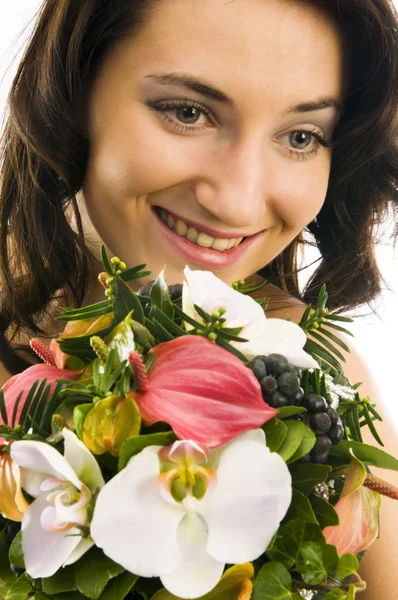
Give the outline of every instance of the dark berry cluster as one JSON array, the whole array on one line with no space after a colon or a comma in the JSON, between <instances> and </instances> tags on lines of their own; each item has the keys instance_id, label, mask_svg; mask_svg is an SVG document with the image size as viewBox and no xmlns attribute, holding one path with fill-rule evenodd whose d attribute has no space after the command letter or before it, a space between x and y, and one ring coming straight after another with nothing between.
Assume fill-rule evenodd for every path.
<instances>
[{"instance_id":1,"label":"dark berry cluster","mask_svg":"<svg viewBox=\"0 0 398 600\"><path fill-rule=\"evenodd\" d=\"M311 452L301 458L299 462L304 463L312 462L317 463L323 463L327 462L329 455L331 446L337 444L343 439L344 433L342 422L336 410L331 407L327 402L325 398L317 394L309 394L308 396L304 396L302 404L308 412L300 416L300 420L310 427L316 435L316 443Z\"/></svg>"},{"instance_id":2,"label":"dark berry cluster","mask_svg":"<svg viewBox=\"0 0 398 600\"><path fill-rule=\"evenodd\" d=\"M267 356L257 356L247 365L251 370L260 383L263 399L271 406L275 408L280 408L287 405L301 405L304 395L304 391L300 386L300 370L289 362L285 356L275 353Z\"/></svg>"},{"instance_id":3,"label":"dark berry cluster","mask_svg":"<svg viewBox=\"0 0 398 600\"><path fill-rule=\"evenodd\" d=\"M176 300L182 296L182 290L183 288L182 284L176 284L168 286L169 295L172 301ZM154 280L146 284L139 289L137 293L142 296L149 296Z\"/></svg>"}]
</instances>

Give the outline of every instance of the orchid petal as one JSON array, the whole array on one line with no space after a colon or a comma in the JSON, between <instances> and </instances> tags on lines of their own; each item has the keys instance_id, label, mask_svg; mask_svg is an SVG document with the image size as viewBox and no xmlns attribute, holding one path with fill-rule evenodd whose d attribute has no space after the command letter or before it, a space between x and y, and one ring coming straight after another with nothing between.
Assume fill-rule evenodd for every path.
<instances>
[{"instance_id":1,"label":"orchid petal","mask_svg":"<svg viewBox=\"0 0 398 600\"><path fill-rule=\"evenodd\" d=\"M38 497L42 492L42 485L48 478L48 473L41 473L32 469L26 469L22 467L20 469L21 473L22 483L22 487L28 494L34 498Z\"/></svg>"},{"instance_id":2,"label":"orchid petal","mask_svg":"<svg viewBox=\"0 0 398 600\"><path fill-rule=\"evenodd\" d=\"M15 441L11 447L11 456L20 467L31 470L35 472L35 478L37 472L47 475L46 479L50 477L62 480L69 480L77 489L81 489L81 483L74 471L65 458L54 448L48 444L42 442L30 441Z\"/></svg>"},{"instance_id":3,"label":"orchid petal","mask_svg":"<svg viewBox=\"0 0 398 600\"><path fill-rule=\"evenodd\" d=\"M159 576L174 570L181 560L181 555L177 542L177 527L184 515L184 511L181 507L170 504L161 497L158 487L159 461L157 454L159 446L148 447L131 459L126 467L103 487L98 496L91 525L91 535L96 545L103 550L106 555L129 571L143 577Z\"/></svg>"},{"instance_id":4,"label":"orchid petal","mask_svg":"<svg viewBox=\"0 0 398 600\"><path fill-rule=\"evenodd\" d=\"M90 549L94 546L94 542L89 538L81 538L79 543L62 566L65 567L72 564L76 562Z\"/></svg>"},{"instance_id":5,"label":"orchid petal","mask_svg":"<svg viewBox=\"0 0 398 600\"><path fill-rule=\"evenodd\" d=\"M209 447L217 447L246 430L257 428L276 415L277 411L266 404L262 398L260 385L249 368L244 366L241 360L226 350L208 340L198 336L184 336L168 342L162 343L148 353L155 355L155 361L148 373L148 386L145 392L132 394L138 405L144 422L149 425L161 420L169 423L180 439L192 439Z\"/></svg>"},{"instance_id":6,"label":"orchid petal","mask_svg":"<svg viewBox=\"0 0 398 600\"><path fill-rule=\"evenodd\" d=\"M234 344L249 360L259 355L267 355L273 353L278 353L284 355L291 363L300 368L309 368L318 369L319 365L313 358L302 349L306 343L307 339L306 335L300 326L293 322L281 319L267 319L267 327L261 334L254 337L247 343L236 343Z\"/></svg>"},{"instance_id":7,"label":"orchid petal","mask_svg":"<svg viewBox=\"0 0 398 600\"><path fill-rule=\"evenodd\" d=\"M56 533L47 531L41 526L41 516L44 510L50 506L44 494L35 500L29 507L24 515L22 522L22 546L27 574L33 578L50 577L58 571L79 543L81 539L80 531L76 528L72 528L65 532Z\"/></svg>"},{"instance_id":8,"label":"orchid petal","mask_svg":"<svg viewBox=\"0 0 398 600\"><path fill-rule=\"evenodd\" d=\"M62 430L65 442L64 451L64 457L67 462L71 466L79 480L85 484L92 491L99 488L102 488L105 484L100 468L94 457L86 447L77 437L74 433L66 428Z\"/></svg>"},{"instance_id":9,"label":"orchid petal","mask_svg":"<svg viewBox=\"0 0 398 600\"><path fill-rule=\"evenodd\" d=\"M200 597L214 588L221 578L225 564L225 562L216 560L206 552L207 534L206 524L199 515L188 512L179 524L177 534L178 545L182 554L182 560L175 570L161 577L162 583L167 590L173 594L187 599Z\"/></svg>"},{"instance_id":10,"label":"orchid petal","mask_svg":"<svg viewBox=\"0 0 398 600\"><path fill-rule=\"evenodd\" d=\"M264 552L290 505L292 493L291 486L291 476L286 464L278 454L269 452L268 448L252 441L233 440L221 455L217 471L218 483L217 487L208 501L201 504L200 511L207 523L209 531L208 552L216 559L231 563L241 563L254 560Z\"/></svg>"}]
</instances>

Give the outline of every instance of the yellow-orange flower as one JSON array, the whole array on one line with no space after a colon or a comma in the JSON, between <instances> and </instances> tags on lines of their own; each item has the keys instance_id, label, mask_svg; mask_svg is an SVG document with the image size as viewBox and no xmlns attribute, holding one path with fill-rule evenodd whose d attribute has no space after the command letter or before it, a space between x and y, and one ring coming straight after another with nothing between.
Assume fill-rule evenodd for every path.
<instances>
[{"instance_id":1,"label":"yellow-orange flower","mask_svg":"<svg viewBox=\"0 0 398 600\"><path fill-rule=\"evenodd\" d=\"M0 455L0 513L6 518L15 521L21 522L24 513L29 506L22 493L21 486L21 475L19 466L12 460L10 453L6 452Z\"/></svg>"}]
</instances>

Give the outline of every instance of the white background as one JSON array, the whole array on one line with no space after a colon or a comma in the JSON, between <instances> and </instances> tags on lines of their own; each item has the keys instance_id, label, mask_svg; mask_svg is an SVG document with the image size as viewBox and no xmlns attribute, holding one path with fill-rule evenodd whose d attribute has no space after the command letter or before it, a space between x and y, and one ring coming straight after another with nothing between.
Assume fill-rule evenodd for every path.
<instances>
[{"instance_id":1,"label":"white background","mask_svg":"<svg viewBox=\"0 0 398 600\"><path fill-rule=\"evenodd\" d=\"M398 430L398 367L397 363L398 327L396 315L398 308L398 250L394 250L386 244L380 244L377 249L378 259L383 275L393 292L385 291L377 305L381 320L376 317L359 318L350 328L355 335L355 345L365 358L371 369L381 390L383 398L387 407L387 413L393 420ZM10 3L5 0L0 0L0 114L3 115L8 90L17 67L22 48L32 28L30 22L40 4L40 0L14 0ZM24 33L20 35L25 27Z\"/></svg>"}]
</instances>

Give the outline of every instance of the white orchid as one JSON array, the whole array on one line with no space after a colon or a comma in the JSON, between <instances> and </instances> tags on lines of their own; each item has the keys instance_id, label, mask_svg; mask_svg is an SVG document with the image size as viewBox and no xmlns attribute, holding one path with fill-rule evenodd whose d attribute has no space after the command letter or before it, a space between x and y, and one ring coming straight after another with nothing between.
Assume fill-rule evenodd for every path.
<instances>
[{"instance_id":1,"label":"white orchid","mask_svg":"<svg viewBox=\"0 0 398 600\"><path fill-rule=\"evenodd\" d=\"M305 334L301 327L294 323L283 319L267 319L263 309L253 298L239 292L218 279L212 272L199 270L193 271L186 267L184 273L186 280L183 285L182 305L184 312L198 321L203 321L194 308L195 304L210 314L222 307L226 307L226 312L223 316L226 320L226 324L228 328L244 327L238 336L249 340L245 342L230 342L250 360L256 356L276 353L284 355L291 363L300 368L319 368L318 363L307 353L303 349L307 339ZM192 325L186 324L187 329L191 329Z\"/></svg>"},{"instance_id":2,"label":"white orchid","mask_svg":"<svg viewBox=\"0 0 398 600\"><path fill-rule=\"evenodd\" d=\"M94 544L91 539L82 537L82 532L79 527L88 527L88 518L87 509L91 501L93 493L105 484L98 464L92 455L74 433L64 427L63 432L64 439L64 456L51 446L43 442L31 441L17 441L12 444L11 451L12 459L21 467L22 477L22 487L35 499L25 512L22 521L22 546L27 574L34 578L50 577L61 567L74 563Z\"/></svg>"},{"instance_id":3,"label":"white orchid","mask_svg":"<svg viewBox=\"0 0 398 600\"><path fill-rule=\"evenodd\" d=\"M159 577L167 590L178 597L197 598L212 590L221 578L226 563L239 564L257 559L266 549L289 507L291 500L291 476L283 459L276 453L271 453L265 444L265 433L259 429L243 433L222 446L211 450L191 440L179 441L168 447L150 446L132 458L124 469L106 484L98 496L91 526L91 534L96 544L110 558L134 574L144 577Z\"/></svg>"}]
</instances>

